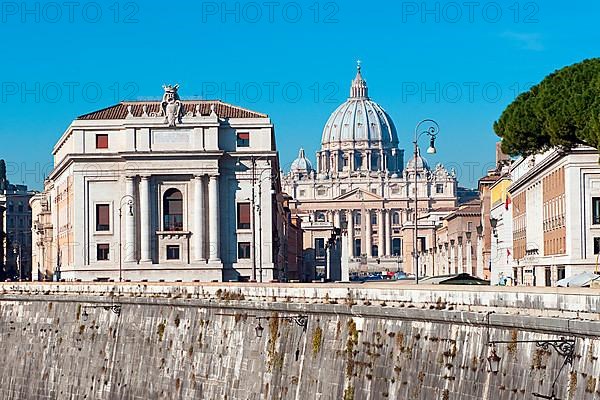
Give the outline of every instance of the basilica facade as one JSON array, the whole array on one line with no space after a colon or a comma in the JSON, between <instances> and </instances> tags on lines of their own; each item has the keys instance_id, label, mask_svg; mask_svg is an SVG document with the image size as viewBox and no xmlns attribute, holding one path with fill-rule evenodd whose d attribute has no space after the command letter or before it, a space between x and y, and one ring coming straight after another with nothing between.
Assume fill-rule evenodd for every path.
<instances>
[{"instance_id":1,"label":"basilica facade","mask_svg":"<svg viewBox=\"0 0 600 400\"><path fill-rule=\"evenodd\" d=\"M415 192L418 193L419 251L423 252L435 245L427 242L429 233L442 218L457 205L457 180L454 173L439 164L433 167L419 154L406 163L395 125L387 112L369 97L368 88L359 64L356 76L351 85L349 98L331 114L323 130L320 150L316 153L316 166L311 162L302 149L283 178L283 190L293 198L290 204L291 210L301 218L304 231L305 262L319 269L325 266L327 243L335 227L343 231L351 271L396 270L412 271L411 257L413 246ZM413 140L408 129L401 142L408 144Z\"/></svg>"},{"instance_id":2,"label":"basilica facade","mask_svg":"<svg viewBox=\"0 0 600 400\"><path fill-rule=\"evenodd\" d=\"M35 262L43 276L61 280L206 281L248 280L265 281L282 278L284 237L279 161L275 145L273 124L267 115L218 101L188 101L180 99L177 86L165 86L162 101L125 102L81 116L74 120L53 148L54 167L45 183L45 191L32 198L34 249Z\"/></svg>"}]
</instances>

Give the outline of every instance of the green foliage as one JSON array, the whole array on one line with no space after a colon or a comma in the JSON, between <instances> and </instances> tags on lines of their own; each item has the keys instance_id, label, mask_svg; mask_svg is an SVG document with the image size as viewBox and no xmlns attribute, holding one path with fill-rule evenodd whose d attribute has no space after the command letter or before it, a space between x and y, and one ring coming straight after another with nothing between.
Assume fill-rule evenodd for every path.
<instances>
[{"instance_id":1,"label":"green foliage","mask_svg":"<svg viewBox=\"0 0 600 400\"><path fill-rule=\"evenodd\" d=\"M318 325L313 334L312 345L313 343L313 355L315 355L319 353L321 348L323 331L322 330Z\"/></svg>"},{"instance_id":2,"label":"green foliage","mask_svg":"<svg viewBox=\"0 0 600 400\"><path fill-rule=\"evenodd\" d=\"M344 395L343 400L354 400L354 387L352 386L348 387L344 390Z\"/></svg>"},{"instance_id":3,"label":"green foliage","mask_svg":"<svg viewBox=\"0 0 600 400\"><path fill-rule=\"evenodd\" d=\"M526 156L542 152L554 147L567 150L581 144L599 148L600 144L600 58L594 58L559 70L549 75L540 83L521 95L505 109L499 120L495 122L494 129L497 135L502 138L502 148L505 153L515 156L519 155Z\"/></svg>"},{"instance_id":4,"label":"green foliage","mask_svg":"<svg viewBox=\"0 0 600 400\"><path fill-rule=\"evenodd\" d=\"M166 326L166 321L164 321L160 323L157 328L157 334L159 337L159 341L162 341L163 339Z\"/></svg>"}]
</instances>

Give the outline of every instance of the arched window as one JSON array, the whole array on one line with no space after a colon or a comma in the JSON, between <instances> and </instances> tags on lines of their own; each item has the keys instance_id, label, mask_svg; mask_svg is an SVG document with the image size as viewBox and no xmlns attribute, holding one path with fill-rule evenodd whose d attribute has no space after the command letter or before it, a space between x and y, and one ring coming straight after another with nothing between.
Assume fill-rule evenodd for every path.
<instances>
[{"instance_id":1,"label":"arched window","mask_svg":"<svg viewBox=\"0 0 600 400\"><path fill-rule=\"evenodd\" d=\"M378 257L379 255L378 249L378 245L372 245L372 256L374 257Z\"/></svg>"},{"instance_id":2,"label":"arched window","mask_svg":"<svg viewBox=\"0 0 600 400\"><path fill-rule=\"evenodd\" d=\"M355 158L355 169L358 170L362 168L363 161L363 157L361 153L356 153Z\"/></svg>"},{"instance_id":3,"label":"arched window","mask_svg":"<svg viewBox=\"0 0 600 400\"><path fill-rule=\"evenodd\" d=\"M163 230L168 231L183 231L183 197L181 192L176 189L169 189L164 193L163 200L163 218L164 223Z\"/></svg>"},{"instance_id":4,"label":"arched window","mask_svg":"<svg viewBox=\"0 0 600 400\"><path fill-rule=\"evenodd\" d=\"M354 224L355 226L359 226L361 225L361 221L362 217L360 212L356 212L354 215Z\"/></svg>"},{"instance_id":5,"label":"arched window","mask_svg":"<svg viewBox=\"0 0 600 400\"><path fill-rule=\"evenodd\" d=\"M399 225L400 223L400 216L399 212L394 212L392 218L392 224L395 225Z\"/></svg>"},{"instance_id":6,"label":"arched window","mask_svg":"<svg viewBox=\"0 0 600 400\"><path fill-rule=\"evenodd\" d=\"M316 213L316 222L325 222L326 220L325 213L319 211L317 212Z\"/></svg>"}]
</instances>

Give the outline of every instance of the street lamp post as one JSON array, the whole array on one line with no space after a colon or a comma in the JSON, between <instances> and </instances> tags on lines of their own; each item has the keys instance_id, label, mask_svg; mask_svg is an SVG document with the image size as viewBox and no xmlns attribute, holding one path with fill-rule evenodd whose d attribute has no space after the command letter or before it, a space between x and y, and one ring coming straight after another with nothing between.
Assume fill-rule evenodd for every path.
<instances>
[{"instance_id":1,"label":"street lamp post","mask_svg":"<svg viewBox=\"0 0 600 400\"><path fill-rule=\"evenodd\" d=\"M13 251L15 255L16 260L15 265L18 269L18 281L22 281L22 252L21 245L18 241L13 244Z\"/></svg>"},{"instance_id":2,"label":"street lamp post","mask_svg":"<svg viewBox=\"0 0 600 400\"><path fill-rule=\"evenodd\" d=\"M258 183L259 190L258 191L258 203L256 206L258 212L259 226L259 244L260 248L259 257L259 266L260 282L263 283L263 272L262 257L263 253L262 236L262 182L267 179L271 180L276 178L276 175L271 174L267 176L263 177L263 173L272 171L269 169L264 169L259 176ZM254 232L253 235L254 238Z\"/></svg>"},{"instance_id":3,"label":"street lamp post","mask_svg":"<svg viewBox=\"0 0 600 400\"><path fill-rule=\"evenodd\" d=\"M430 137L430 145L427 151L428 154L436 154L435 140L439 132L439 125L433 119L425 119L418 123L415 129L414 148L414 185L415 183L414 194L415 199L414 204L414 231L413 252L413 256L415 268L414 268L417 286L419 283L419 257L417 249L418 233L418 185L417 162L417 158L420 156L418 142L421 136L426 135ZM419 131L425 125L429 125L426 129Z\"/></svg>"},{"instance_id":4,"label":"street lamp post","mask_svg":"<svg viewBox=\"0 0 600 400\"><path fill-rule=\"evenodd\" d=\"M128 214L133 217L133 208L134 200L133 196L129 195L125 195L120 198L119 204L119 210L118 208L119 214L119 282L122 282L122 254L123 250L122 241L122 220L123 208L128 205L129 209ZM127 200L125 203L122 201Z\"/></svg>"},{"instance_id":5,"label":"street lamp post","mask_svg":"<svg viewBox=\"0 0 600 400\"><path fill-rule=\"evenodd\" d=\"M252 215L251 226L252 244L251 248L252 266L252 281L255 282L257 281L256 252L256 227L255 220L256 202L255 195L256 173L256 169L257 161L266 160L270 164L270 156L263 156L259 157L251 156L250 160L251 162L252 175L251 194L251 203ZM237 159L236 166L241 166L242 164L239 158ZM262 265L260 265L261 271L261 283L262 281ZM260 227L260 220L259 223L259 230L261 230Z\"/></svg>"}]
</instances>

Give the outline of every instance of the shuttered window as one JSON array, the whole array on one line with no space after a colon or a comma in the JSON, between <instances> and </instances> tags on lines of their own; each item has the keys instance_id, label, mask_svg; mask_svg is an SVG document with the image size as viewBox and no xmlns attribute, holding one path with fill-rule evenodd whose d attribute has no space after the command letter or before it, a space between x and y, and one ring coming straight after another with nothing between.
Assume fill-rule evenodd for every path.
<instances>
[{"instance_id":1,"label":"shuttered window","mask_svg":"<svg viewBox=\"0 0 600 400\"><path fill-rule=\"evenodd\" d=\"M592 198L592 224L596 225L600 224L600 197L596 197Z\"/></svg>"},{"instance_id":2,"label":"shuttered window","mask_svg":"<svg viewBox=\"0 0 600 400\"><path fill-rule=\"evenodd\" d=\"M110 231L110 206L107 204L96 204L96 231Z\"/></svg>"},{"instance_id":3,"label":"shuttered window","mask_svg":"<svg viewBox=\"0 0 600 400\"><path fill-rule=\"evenodd\" d=\"M238 203L237 208L237 222L238 220L237 227L239 229L250 229L251 225L250 208L250 203Z\"/></svg>"},{"instance_id":4,"label":"shuttered window","mask_svg":"<svg viewBox=\"0 0 600 400\"><path fill-rule=\"evenodd\" d=\"M237 135L237 147L249 147L250 145L249 140L250 142L250 136L249 132L238 132Z\"/></svg>"},{"instance_id":5,"label":"shuttered window","mask_svg":"<svg viewBox=\"0 0 600 400\"><path fill-rule=\"evenodd\" d=\"M108 244L98 244L97 247L97 261L108 261L109 259L110 245Z\"/></svg>"},{"instance_id":6,"label":"shuttered window","mask_svg":"<svg viewBox=\"0 0 600 400\"><path fill-rule=\"evenodd\" d=\"M251 246L249 242L241 242L239 243L238 244L238 259L250 259L251 257Z\"/></svg>"},{"instance_id":7,"label":"shuttered window","mask_svg":"<svg viewBox=\"0 0 600 400\"><path fill-rule=\"evenodd\" d=\"M163 228L166 231L183 231L183 197L181 192L176 189L170 189L165 192L163 199L164 225Z\"/></svg>"},{"instance_id":8,"label":"shuttered window","mask_svg":"<svg viewBox=\"0 0 600 400\"><path fill-rule=\"evenodd\" d=\"M108 147L108 135L106 134L97 134L96 137L96 148L99 149L107 149Z\"/></svg>"}]
</instances>

